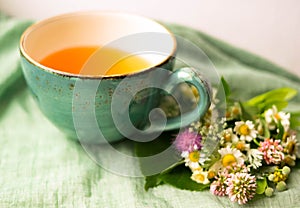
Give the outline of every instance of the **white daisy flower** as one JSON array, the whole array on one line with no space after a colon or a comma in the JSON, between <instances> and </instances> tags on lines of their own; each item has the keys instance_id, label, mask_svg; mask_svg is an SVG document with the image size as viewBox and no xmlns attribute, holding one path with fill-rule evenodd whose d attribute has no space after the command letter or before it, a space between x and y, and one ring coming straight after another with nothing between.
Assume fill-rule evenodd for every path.
<instances>
[{"instance_id":1,"label":"white daisy flower","mask_svg":"<svg viewBox=\"0 0 300 208\"><path fill-rule=\"evenodd\" d=\"M241 115L241 111L240 104L236 102L235 102L233 106L230 107L229 112L227 112L227 118L237 118Z\"/></svg>"},{"instance_id":2,"label":"white daisy flower","mask_svg":"<svg viewBox=\"0 0 300 208\"><path fill-rule=\"evenodd\" d=\"M275 129L277 127L274 125L274 121L276 125L277 124L280 122L284 128L285 131L289 131L288 130L290 126L290 115L289 113L285 113L281 111L279 113L277 108L274 104L271 109L269 109L264 113L265 119L268 125L271 130Z\"/></svg>"},{"instance_id":3,"label":"white daisy flower","mask_svg":"<svg viewBox=\"0 0 300 208\"><path fill-rule=\"evenodd\" d=\"M224 130L221 138L221 145L226 146L232 147L237 149L241 151L248 151L250 148L250 144L245 142L245 140L240 140L236 134L234 134L232 128L229 128Z\"/></svg>"},{"instance_id":4,"label":"white daisy flower","mask_svg":"<svg viewBox=\"0 0 300 208\"><path fill-rule=\"evenodd\" d=\"M235 142L233 142L232 147L233 147L243 152L244 151L249 151L250 149L250 144L243 140L239 140Z\"/></svg>"},{"instance_id":5,"label":"white daisy flower","mask_svg":"<svg viewBox=\"0 0 300 208\"><path fill-rule=\"evenodd\" d=\"M240 151L235 148L231 148L227 146L226 148L222 148L219 150L217 151L220 153L221 157L220 161L222 166L224 167L231 166L236 163L237 164L241 165L244 164L244 156Z\"/></svg>"},{"instance_id":6,"label":"white daisy flower","mask_svg":"<svg viewBox=\"0 0 300 208\"><path fill-rule=\"evenodd\" d=\"M239 142L237 141L239 140L237 135L233 133L233 132L232 128L227 128L229 129L225 129L222 134L221 140L221 144L225 144L226 147L228 143L230 146L233 143Z\"/></svg>"},{"instance_id":7,"label":"white daisy flower","mask_svg":"<svg viewBox=\"0 0 300 208\"><path fill-rule=\"evenodd\" d=\"M299 146L300 145L297 139L296 138L296 134L295 134L288 137L286 141L287 142L283 143L284 151L290 155L292 156L296 156L298 152Z\"/></svg>"},{"instance_id":8,"label":"white daisy flower","mask_svg":"<svg viewBox=\"0 0 300 208\"><path fill-rule=\"evenodd\" d=\"M209 184L210 182L208 178L208 173L207 171L197 170L195 171L194 171L191 177L192 180L198 183L205 184Z\"/></svg>"},{"instance_id":9,"label":"white daisy flower","mask_svg":"<svg viewBox=\"0 0 300 208\"><path fill-rule=\"evenodd\" d=\"M250 149L247 154L247 160L248 160L250 164L246 167L251 168L252 166L255 170L256 169L261 166L262 166L263 153L260 151L256 149Z\"/></svg>"},{"instance_id":10,"label":"white daisy flower","mask_svg":"<svg viewBox=\"0 0 300 208\"><path fill-rule=\"evenodd\" d=\"M189 153L189 151L184 151L181 153L181 157L185 158L188 157Z\"/></svg>"},{"instance_id":11,"label":"white daisy flower","mask_svg":"<svg viewBox=\"0 0 300 208\"><path fill-rule=\"evenodd\" d=\"M185 165L189 167L192 171L194 170L198 170L200 167L201 169L200 164L202 164L204 161L202 157L200 157L200 151L196 150L195 151L189 152L184 152L180 155L183 157L184 157Z\"/></svg>"},{"instance_id":12,"label":"white daisy flower","mask_svg":"<svg viewBox=\"0 0 300 208\"><path fill-rule=\"evenodd\" d=\"M235 122L235 126L234 130L236 133L240 135L240 140L244 140L248 142L251 142L254 137L255 139L257 135L257 131L254 129L254 125L252 121L248 121L244 122L245 121L238 121L240 122Z\"/></svg>"}]
</instances>

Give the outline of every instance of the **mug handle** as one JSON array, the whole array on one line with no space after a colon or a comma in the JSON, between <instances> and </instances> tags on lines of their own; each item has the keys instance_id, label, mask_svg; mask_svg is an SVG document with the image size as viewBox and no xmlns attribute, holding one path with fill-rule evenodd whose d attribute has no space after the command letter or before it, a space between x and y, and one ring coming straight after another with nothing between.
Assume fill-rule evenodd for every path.
<instances>
[{"instance_id":1,"label":"mug handle","mask_svg":"<svg viewBox=\"0 0 300 208\"><path fill-rule=\"evenodd\" d=\"M195 69L189 67L185 67L176 70L172 73L167 81L165 86L163 88L166 92L171 93L176 86L181 83L187 83L193 85L197 90L199 94L200 98L195 109L180 116L168 119L166 124L163 130L173 130L182 127L187 126L193 122L199 120L203 117L209 108L211 103L211 88L207 81L201 77L201 74L197 73Z\"/></svg>"}]
</instances>

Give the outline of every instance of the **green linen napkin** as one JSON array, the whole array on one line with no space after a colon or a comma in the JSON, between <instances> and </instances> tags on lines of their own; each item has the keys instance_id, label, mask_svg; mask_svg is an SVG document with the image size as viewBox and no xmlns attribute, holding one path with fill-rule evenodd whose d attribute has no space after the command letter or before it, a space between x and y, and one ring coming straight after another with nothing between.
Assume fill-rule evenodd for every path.
<instances>
[{"instance_id":1,"label":"green linen napkin","mask_svg":"<svg viewBox=\"0 0 300 208\"><path fill-rule=\"evenodd\" d=\"M116 175L100 167L91 160L79 144L68 140L43 116L34 102L24 84L24 80L21 74L18 53L18 41L21 33L31 22L12 19L0 14L0 207L105 207L109 208L120 207L136 207L140 208L171 207L177 208L182 207L240 207L226 198L216 197L207 191L201 192L194 192L181 190L165 185L144 192L144 178L133 178ZM210 58L220 74L224 75L232 87L235 94L244 99L277 87L292 87L300 92L300 78L273 64L252 54L233 47L198 31L182 26L171 24L165 25L176 34L191 41L203 50ZM244 207L300 207L300 169L295 169L291 174L288 183L289 189L271 198L265 198L252 201ZM300 110L300 95L298 95L291 104L290 109ZM132 146L130 142L118 144L125 150L132 151ZM117 161L114 157L107 157L111 164ZM192 52L186 56L194 59ZM190 53L183 46L183 52ZM128 164L129 168L139 168Z\"/></svg>"},{"instance_id":2,"label":"green linen napkin","mask_svg":"<svg viewBox=\"0 0 300 208\"><path fill-rule=\"evenodd\" d=\"M18 50L17 50L19 42L19 38L22 33L31 23L28 21L22 21L15 19L9 18L0 13L0 61L1 65L0 76L0 97L4 92L8 91L8 88L13 86L22 75L20 68L19 58L18 54Z\"/></svg>"}]
</instances>

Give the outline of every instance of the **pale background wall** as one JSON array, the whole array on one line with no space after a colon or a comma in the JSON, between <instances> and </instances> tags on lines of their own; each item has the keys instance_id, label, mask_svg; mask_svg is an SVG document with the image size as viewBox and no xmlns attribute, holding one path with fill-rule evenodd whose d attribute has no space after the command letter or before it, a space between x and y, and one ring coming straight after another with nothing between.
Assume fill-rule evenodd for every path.
<instances>
[{"instance_id":1,"label":"pale background wall","mask_svg":"<svg viewBox=\"0 0 300 208\"><path fill-rule=\"evenodd\" d=\"M166 21L183 24L201 30L231 43L260 55L292 71L300 76L300 0L205 0L125 0L30 0L0 0L0 10L8 14L23 18L42 19L56 14L80 10L113 10L131 12Z\"/></svg>"}]
</instances>

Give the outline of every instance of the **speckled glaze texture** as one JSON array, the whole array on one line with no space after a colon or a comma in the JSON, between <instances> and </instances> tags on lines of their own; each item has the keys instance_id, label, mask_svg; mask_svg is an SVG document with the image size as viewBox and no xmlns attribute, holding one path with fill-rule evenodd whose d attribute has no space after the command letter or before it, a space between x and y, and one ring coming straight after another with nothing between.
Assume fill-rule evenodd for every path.
<instances>
[{"instance_id":1,"label":"speckled glaze texture","mask_svg":"<svg viewBox=\"0 0 300 208\"><path fill-rule=\"evenodd\" d=\"M65 132L68 136L72 138L76 138L76 134L73 123L72 114L72 101L74 88L77 78L72 78L42 70L37 66L31 63L23 56L21 56L21 62L24 76L31 92L33 96L41 110L54 124Z\"/></svg>"},{"instance_id":2,"label":"speckled glaze texture","mask_svg":"<svg viewBox=\"0 0 300 208\"><path fill-rule=\"evenodd\" d=\"M27 84L41 110L47 118L70 138L77 139L81 142L88 143L95 143L114 142L126 138L143 142L148 135L159 135L162 131L180 128L198 119L206 112L210 104L210 90L205 81L197 74L196 70L189 68L176 69L173 73L173 68L177 45L176 37L167 28L155 21L140 16L117 12L92 12L78 12L59 15L36 23L26 29L20 39L20 50L22 67ZM148 55L140 52L157 52L155 56L145 56L150 62L149 68L143 68L139 71L126 74L105 75L73 74L46 67L39 63L45 56L63 48L80 45L92 45L103 46L103 44L115 47L134 54ZM175 86L184 81L195 86L200 95L200 100L194 110L172 119L165 119L161 110L155 109L159 103L162 92L172 94ZM87 61L82 70L87 66ZM99 67L95 65L90 67Z\"/></svg>"},{"instance_id":3,"label":"speckled glaze texture","mask_svg":"<svg viewBox=\"0 0 300 208\"><path fill-rule=\"evenodd\" d=\"M101 143L98 138L94 138L97 133L98 129L93 129L90 124L90 120L86 114L87 109L94 108L99 128L108 142L114 142L124 138L116 128L113 121L111 111L111 103L114 90L125 77L105 78L101 79L101 82L96 93L89 96L90 93L88 89L76 93L75 85L84 82L86 86L91 85L99 84L99 79L71 77L42 69L30 62L21 54L21 60L23 72L27 83L32 94L41 110L48 119L66 134L70 138L77 139L78 130L81 135L86 135L85 141L91 143ZM134 126L141 128L146 124L150 110L158 105L160 94L157 89L144 89L134 97L130 105L129 114L131 120ZM131 83L121 89L123 95L131 91L135 88L142 89L149 83L157 82L158 83L163 83L167 77L154 77L151 68L147 71L130 76ZM74 112L81 117L80 127L75 129L73 118ZM171 57L164 63L160 67L171 70L173 63L173 58ZM83 96L87 102L80 102L80 104L74 105L74 98L79 98ZM120 103L119 109L121 113L124 109L124 104Z\"/></svg>"},{"instance_id":4,"label":"speckled glaze texture","mask_svg":"<svg viewBox=\"0 0 300 208\"><path fill-rule=\"evenodd\" d=\"M121 134L117 127L124 126L127 135L132 135L136 129L144 129L149 123L149 113L158 106L162 90L171 93L175 86L182 82L190 83L196 87L200 95L200 100L197 106L193 111L179 117L168 119L165 127L159 125L151 130L155 132L160 132L164 130L171 130L185 126L203 116L210 104L210 86L196 72L189 68L184 68L165 74L166 70L171 71L173 67L174 57L170 56L165 62L160 65L138 73L126 76L109 77L99 78L90 78L60 74L54 71L46 70L28 61L21 53L21 60L23 72L27 83L32 94L41 110L47 118L70 138L75 139L79 138L80 142L95 143L115 142L124 138L124 134ZM119 96L123 98L118 101L112 111L112 100L116 89L118 89ZM113 111L119 115L117 126L113 118ZM131 133L131 128L126 127L130 121L134 127ZM159 86L156 88L146 87L151 85ZM78 90L77 86L85 86ZM99 129L103 136L99 137ZM128 80L125 84L121 81ZM128 106L128 98L130 98L130 102ZM133 95L134 90L138 93ZM141 89L140 91L136 91L136 89ZM129 118L125 118L128 114Z\"/></svg>"}]
</instances>

